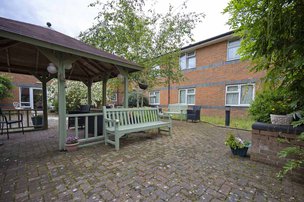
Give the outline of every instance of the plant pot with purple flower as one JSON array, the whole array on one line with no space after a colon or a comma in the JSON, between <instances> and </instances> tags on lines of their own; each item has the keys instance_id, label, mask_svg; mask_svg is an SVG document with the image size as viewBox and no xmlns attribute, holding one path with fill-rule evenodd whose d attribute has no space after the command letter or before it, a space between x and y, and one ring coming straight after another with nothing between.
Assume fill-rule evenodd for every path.
<instances>
[{"instance_id":1,"label":"plant pot with purple flower","mask_svg":"<svg viewBox=\"0 0 304 202\"><path fill-rule=\"evenodd\" d=\"M78 140L78 138L72 135L69 135L66 140L65 147L65 149L69 152L77 151L79 143Z\"/></svg>"}]
</instances>

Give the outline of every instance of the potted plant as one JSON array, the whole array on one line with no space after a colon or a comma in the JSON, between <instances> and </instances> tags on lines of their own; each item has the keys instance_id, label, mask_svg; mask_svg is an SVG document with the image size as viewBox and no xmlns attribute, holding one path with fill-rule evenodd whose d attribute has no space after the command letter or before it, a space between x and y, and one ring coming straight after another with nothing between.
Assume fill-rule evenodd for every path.
<instances>
[{"instance_id":1,"label":"potted plant","mask_svg":"<svg viewBox=\"0 0 304 202\"><path fill-rule=\"evenodd\" d=\"M270 123L280 125L288 125L291 123L292 119L292 114L290 114L294 111L290 93L288 91L279 89L273 90L265 89L265 90L257 94L254 101L251 104L249 111L254 120L261 122L268 123Z\"/></svg>"},{"instance_id":2,"label":"potted plant","mask_svg":"<svg viewBox=\"0 0 304 202\"><path fill-rule=\"evenodd\" d=\"M240 138L239 137L235 137L233 133L229 132L231 133L228 133L228 136L225 142L225 145L230 147L232 152L234 155L238 155L242 157L246 157L248 149L251 145L252 144L248 141L244 141Z\"/></svg>"},{"instance_id":3,"label":"potted plant","mask_svg":"<svg viewBox=\"0 0 304 202\"><path fill-rule=\"evenodd\" d=\"M41 115L35 115L31 117L31 118L34 128L41 128L43 125L43 116Z\"/></svg>"},{"instance_id":4,"label":"potted plant","mask_svg":"<svg viewBox=\"0 0 304 202\"><path fill-rule=\"evenodd\" d=\"M78 147L79 144L78 139L78 138L72 135L69 135L66 140L66 142L65 147L68 152L76 151Z\"/></svg>"}]
</instances>

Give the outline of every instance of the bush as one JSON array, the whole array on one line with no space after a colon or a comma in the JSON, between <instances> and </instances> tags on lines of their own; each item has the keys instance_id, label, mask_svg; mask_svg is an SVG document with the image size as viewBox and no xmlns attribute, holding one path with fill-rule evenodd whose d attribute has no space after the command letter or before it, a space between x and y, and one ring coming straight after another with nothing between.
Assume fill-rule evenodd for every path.
<instances>
[{"instance_id":1,"label":"bush","mask_svg":"<svg viewBox=\"0 0 304 202\"><path fill-rule=\"evenodd\" d=\"M253 119L257 121L266 123L270 123L270 114L286 115L287 114L291 113L295 110L292 106L292 99L290 94L285 90L281 90L277 89L278 90L265 90L262 92L256 95L255 99L252 103L249 109L249 112Z\"/></svg>"},{"instance_id":2,"label":"bush","mask_svg":"<svg viewBox=\"0 0 304 202\"><path fill-rule=\"evenodd\" d=\"M136 93L132 93L129 95L128 102L129 102L128 106L131 107L137 107L137 95ZM147 97L144 96L143 99L144 99L143 102L143 106L149 106L149 102ZM138 95L139 101L139 106L141 106L142 95L140 94Z\"/></svg>"},{"instance_id":3,"label":"bush","mask_svg":"<svg viewBox=\"0 0 304 202\"><path fill-rule=\"evenodd\" d=\"M11 95L11 89L13 88L12 83L10 78L5 75L0 75L0 100L4 98L12 96Z\"/></svg>"}]
</instances>

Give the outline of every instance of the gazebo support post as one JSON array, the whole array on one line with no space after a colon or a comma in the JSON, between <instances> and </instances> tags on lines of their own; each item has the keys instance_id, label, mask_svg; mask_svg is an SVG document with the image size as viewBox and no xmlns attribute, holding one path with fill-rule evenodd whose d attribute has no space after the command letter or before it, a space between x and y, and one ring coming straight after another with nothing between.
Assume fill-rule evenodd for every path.
<instances>
[{"instance_id":1,"label":"gazebo support post","mask_svg":"<svg viewBox=\"0 0 304 202\"><path fill-rule=\"evenodd\" d=\"M129 98L128 91L128 74L125 74L124 77L124 108L128 108L128 96Z\"/></svg>"},{"instance_id":2,"label":"gazebo support post","mask_svg":"<svg viewBox=\"0 0 304 202\"><path fill-rule=\"evenodd\" d=\"M47 82L56 77L53 76L39 75L33 73L33 74L42 84L42 89L43 107L43 120L44 126L43 124L43 129L48 129L48 114L47 97Z\"/></svg>"},{"instance_id":3,"label":"gazebo support post","mask_svg":"<svg viewBox=\"0 0 304 202\"><path fill-rule=\"evenodd\" d=\"M60 151L64 150L65 139L67 134L66 127L66 103L65 84L65 66L63 61L61 60L59 61L58 72L58 97L59 119L58 123L59 143L59 149Z\"/></svg>"},{"instance_id":4,"label":"gazebo support post","mask_svg":"<svg viewBox=\"0 0 304 202\"><path fill-rule=\"evenodd\" d=\"M38 48L39 51L49 59L52 63L56 65L58 73L57 75L58 79L58 107L59 113L58 111L59 116L58 123L59 148L60 152L61 151L65 149L65 140L67 135L66 124L66 103L65 82L65 69L69 69L73 62L77 60L80 57L67 54L65 54L60 52L52 51L49 49L42 48Z\"/></svg>"},{"instance_id":5,"label":"gazebo support post","mask_svg":"<svg viewBox=\"0 0 304 202\"><path fill-rule=\"evenodd\" d=\"M42 82L42 89L43 105L43 129L48 129L48 112L47 97L47 82L48 81L44 80Z\"/></svg>"},{"instance_id":6,"label":"gazebo support post","mask_svg":"<svg viewBox=\"0 0 304 202\"><path fill-rule=\"evenodd\" d=\"M102 88L102 106L106 106L106 91L107 83L107 79L103 79Z\"/></svg>"},{"instance_id":7,"label":"gazebo support post","mask_svg":"<svg viewBox=\"0 0 304 202\"><path fill-rule=\"evenodd\" d=\"M89 82L84 82L84 83L87 87L87 104L91 106L92 102L92 81L87 81Z\"/></svg>"}]
</instances>

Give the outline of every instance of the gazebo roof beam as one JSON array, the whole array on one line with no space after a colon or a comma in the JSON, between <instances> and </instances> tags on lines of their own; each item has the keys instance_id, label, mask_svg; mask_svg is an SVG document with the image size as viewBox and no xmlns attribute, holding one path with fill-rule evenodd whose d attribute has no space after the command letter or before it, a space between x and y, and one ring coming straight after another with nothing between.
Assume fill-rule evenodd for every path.
<instances>
[{"instance_id":1,"label":"gazebo roof beam","mask_svg":"<svg viewBox=\"0 0 304 202\"><path fill-rule=\"evenodd\" d=\"M4 49L6 49L17 45L21 43L21 42L16 41L12 40L9 40L9 41L5 43L0 45L0 51Z\"/></svg>"}]
</instances>

